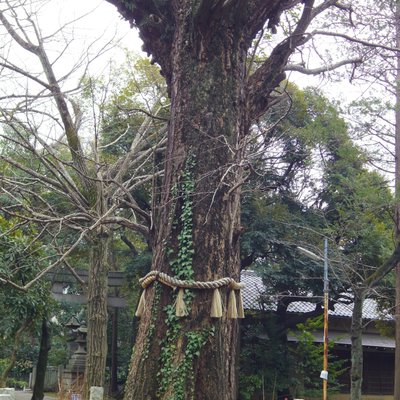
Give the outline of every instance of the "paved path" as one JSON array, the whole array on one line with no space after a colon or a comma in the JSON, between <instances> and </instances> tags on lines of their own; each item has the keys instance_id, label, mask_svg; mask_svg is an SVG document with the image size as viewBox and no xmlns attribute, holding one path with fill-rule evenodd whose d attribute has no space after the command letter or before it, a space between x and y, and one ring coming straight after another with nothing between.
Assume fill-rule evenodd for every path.
<instances>
[{"instance_id":1,"label":"paved path","mask_svg":"<svg viewBox=\"0 0 400 400\"><path fill-rule=\"evenodd\" d=\"M32 391L15 391L15 400L31 400L32 396ZM55 397L46 396L45 395L43 400L55 400Z\"/></svg>"}]
</instances>

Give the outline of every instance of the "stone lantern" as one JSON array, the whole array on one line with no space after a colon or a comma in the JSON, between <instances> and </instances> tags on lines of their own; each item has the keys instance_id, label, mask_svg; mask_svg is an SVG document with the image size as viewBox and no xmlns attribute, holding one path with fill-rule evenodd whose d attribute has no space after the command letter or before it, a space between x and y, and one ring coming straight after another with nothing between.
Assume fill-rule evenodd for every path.
<instances>
[{"instance_id":1,"label":"stone lantern","mask_svg":"<svg viewBox=\"0 0 400 400\"><path fill-rule=\"evenodd\" d=\"M85 369L86 359L86 344L87 328L84 322L80 323L75 317L72 317L65 326L70 330L70 339L68 345L71 354L68 363L65 368L63 374L63 381L64 387L69 388L75 385L79 385L79 381L82 381Z\"/></svg>"}]
</instances>

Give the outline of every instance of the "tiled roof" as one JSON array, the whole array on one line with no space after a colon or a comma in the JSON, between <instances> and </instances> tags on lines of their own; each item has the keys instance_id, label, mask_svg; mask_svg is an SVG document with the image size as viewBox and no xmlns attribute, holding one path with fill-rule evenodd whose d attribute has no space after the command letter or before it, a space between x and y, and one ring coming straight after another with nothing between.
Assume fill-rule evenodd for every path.
<instances>
[{"instance_id":1,"label":"tiled roof","mask_svg":"<svg viewBox=\"0 0 400 400\"><path fill-rule=\"evenodd\" d=\"M393 316L388 312L383 312L378 309L377 302L373 299L368 298L364 300L363 309L363 318L374 320L382 320L382 319L386 320L393 319ZM334 315L338 316L351 317L353 308L353 303L349 304L337 303L335 307Z\"/></svg>"},{"instance_id":2,"label":"tiled roof","mask_svg":"<svg viewBox=\"0 0 400 400\"><path fill-rule=\"evenodd\" d=\"M365 346L378 348L395 349L395 339L383 336L377 333L364 332L362 336L362 345ZM350 333L347 332L330 330L329 335L329 341L334 343L338 345L351 345L351 338ZM322 331L314 331L312 333L314 337L314 341L317 343L324 343L324 337ZM288 342L298 342L300 332L296 331L290 331L288 335Z\"/></svg>"},{"instance_id":3,"label":"tiled roof","mask_svg":"<svg viewBox=\"0 0 400 400\"><path fill-rule=\"evenodd\" d=\"M262 281L262 278L256 274L256 272L248 270L243 270L241 273L241 282L245 284L243 291L243 304L245 309L250 310L261 310L264 308L260 302L260 298L265 292L265 287Z\"/></svg>"},{"instance_id":4,"label":"tiled roof","mask_svg":"<svg viewBox=\"0 0 400 400\"><path fill-rule=\"evenodd\" d=\"M267 289L263 282L261 277L254 271L248 270L241 271L241 281L246 284L243 290L243 301L245 309L257 311L266 310L276 310L276 305L277 299L272 296L268 296ZM376 301L373 299L365 299L363 307L363 318L374 320L390 320L394 318L389 312L384 313L378 309ZM294 313L304 313L313 311L316 305L311 302L297 301L290 304L287 311ZM338 303L334 306L334 310L329 310L329 315L344 317L351 317L352 315L353 304Z\"/></svg>"}]
</instances>

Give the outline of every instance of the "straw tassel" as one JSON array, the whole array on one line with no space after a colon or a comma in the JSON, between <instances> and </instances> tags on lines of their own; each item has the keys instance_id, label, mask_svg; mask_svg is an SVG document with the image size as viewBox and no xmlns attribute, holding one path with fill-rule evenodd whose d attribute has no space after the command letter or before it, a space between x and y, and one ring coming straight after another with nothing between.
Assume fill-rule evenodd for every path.
<instances>
[{"instance_id":1,"label":"straw tassel","mask_svg":"<svg viewBox=\"0 0 400 400\"><path fill-rule=\"evenodd\" d=\"M236 319L238 316L236 301L235 290L232 289L230 292L229 297L228 304L227 317L229 318Z\"/></svg>"},{"instance_id":2,"label":"straw tassel","mask_svg":"<svg viewBox=\"0 0 400 400\"><path fill-rule=\"evenodd\" d=\"M211 312L210 314L212 318L221 318L222 316L222 305L221 296L220 292L218 288L215 288L213 294L211 308Z\"/></svg>"},{"instance_id":3,"label":"straw tassel","mask_svg":"<svg viewBox=\"0 0 400 400\"><path fill-rule=\"evenodd\" d=\"M176 316L180 317L184 317L188 315L189 314L188 311L184 302L184 289L182 288L180 288L177 296L176 303Z\"/></svg>"},{"instance_id":4,"label":"straw tassel","mask_svg":"<svg viewBox=\"0 0 400 400\"><path fill-rule=\"evenodd\" d=\"M146 308L146 302L145 297L146 289L144 289L141 295L137 309L135 315L137 317L141 317L143 314Z\"/></svg>"},{"instance_id":5,"label":"straw tassel","mask_svg":"<svg viewBox=\"0 0 400 400\"><path fill-rule=\"evenodd\" d=\"M243 299L242 291L240 290L239 289L238 304L238 318L245 318L244 310Z\"/></svg>"}]
</instances>

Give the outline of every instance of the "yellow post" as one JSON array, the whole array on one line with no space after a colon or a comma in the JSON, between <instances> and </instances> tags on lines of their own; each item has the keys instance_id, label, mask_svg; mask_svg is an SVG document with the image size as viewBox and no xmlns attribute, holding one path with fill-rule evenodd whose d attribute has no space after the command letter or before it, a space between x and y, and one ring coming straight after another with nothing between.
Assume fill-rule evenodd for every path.
<instances>
[{"instance_id":1,"label":"yellow post","mask_svg":"<svg viewBox=\"0 0 400 400\"><path fill-rule=\"evenodd\" d=\"M324 261L324 275L323 279L324 285L324 331L323 346L324 344L323 353L323 369L320 376L323 380L323 400L327 400L328 398L327 389L328 391L328 322L329 300L329 291L328 268L328 241L325 237L324 246L324 258L317 255L310 251L299 246L296 247L301 253L314 260L319 261Z\"/></svg>"},{"instance_id":2,"label":"yellow post","mask_svg":"<svg viewBox=\"0 0 400 400\"><path fill-rule=\"evenodd\" d=\"M329 292L328 269L328 242L325 237L324 248L324 338L323 361L323 376L321 375L323 379L323 400L328 400L327 388L328 390L328 321L329 299Z\"/></svg>"},{"instance_id":3,"label":"yellow post","mask_svg":"<svg viewBox=\"0 0 400 400\"><path fill-rule=\"evenodd\" d=\"M328 299L328 293L329 292L325 291L324 296L324 339L323 360L323 371L328 371L328 306L329 308ZM328 380L328 376L324 377L323 378L323 400L327 400L328 396L327 395Z\"/></svg>"}]
</instances>

